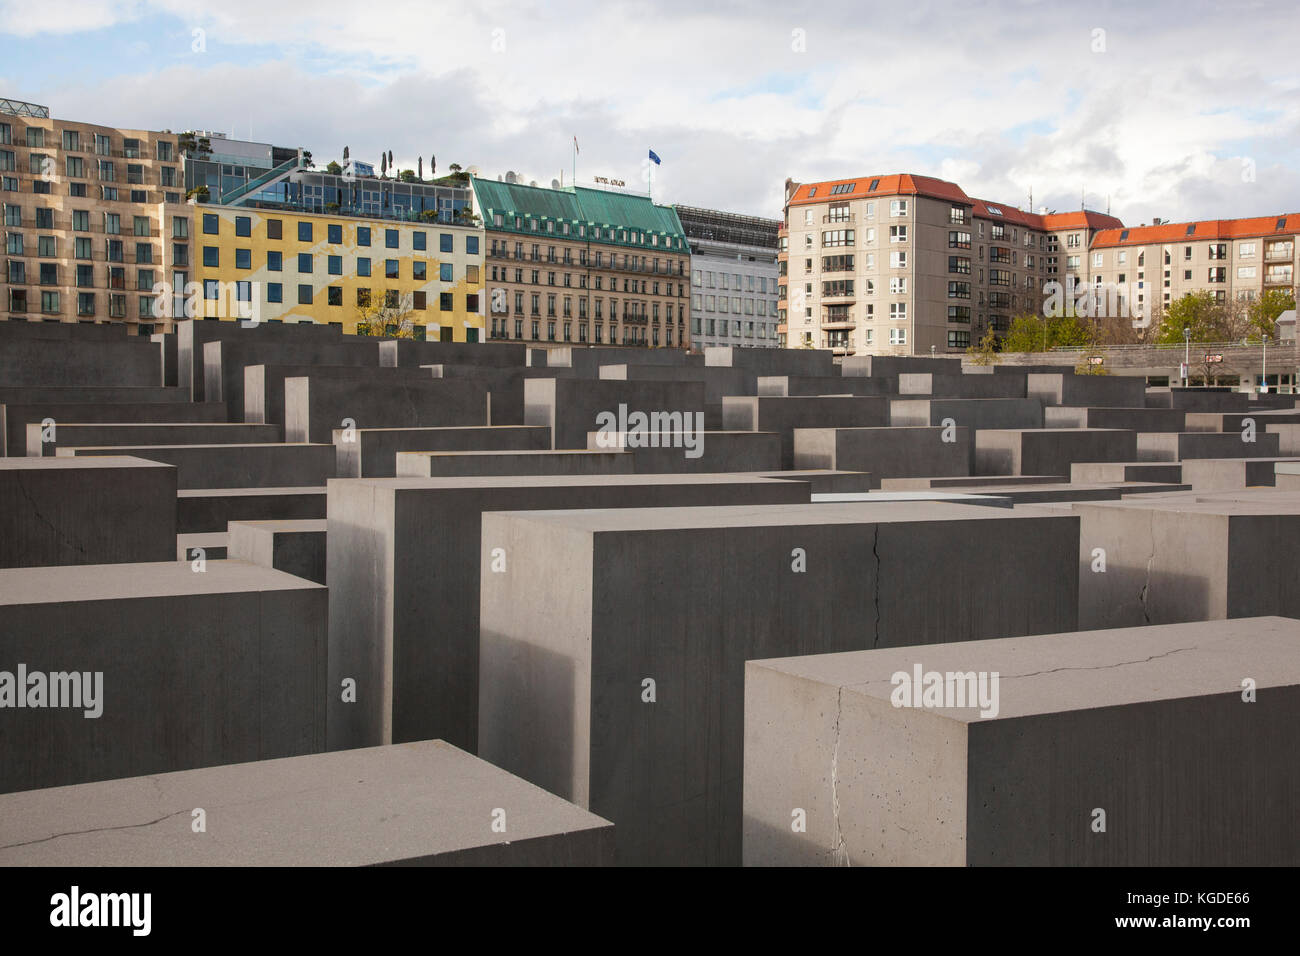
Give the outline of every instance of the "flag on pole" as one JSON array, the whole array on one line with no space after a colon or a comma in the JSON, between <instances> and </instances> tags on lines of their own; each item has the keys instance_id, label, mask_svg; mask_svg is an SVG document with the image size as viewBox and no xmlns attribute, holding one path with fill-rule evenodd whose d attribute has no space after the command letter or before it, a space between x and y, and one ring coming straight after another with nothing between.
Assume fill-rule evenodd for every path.
<instances>
[{"instance_id":1,"label":"flag on pole","mask_svg":"<svg viewBox=\"0 0 1300 956\"><path fill-rule=\"evenodd\" d=\"M576 135L573 138L575 153L580 152L578 141Z\"/></svg>"},{"instance_id":2,"label":"flag on pole","mask_svg":"<svg viewBox=\"0 0 1300 956\"><path fill-rule=\"evenodd\" d=\"M656 164L661 164L661 160L659 156L651 148L649 151L648 158Z\"/></svg>"}]
</instances>

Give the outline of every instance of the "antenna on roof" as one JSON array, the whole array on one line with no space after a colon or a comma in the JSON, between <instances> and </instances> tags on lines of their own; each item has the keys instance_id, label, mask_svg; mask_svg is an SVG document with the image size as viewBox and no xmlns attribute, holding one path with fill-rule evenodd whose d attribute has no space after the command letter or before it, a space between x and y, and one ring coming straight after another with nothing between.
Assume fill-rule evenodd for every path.
<instances>
[{"instance_id":1,"label":"antenna on roof","mask_svg":"<svg viewBox=\"0 0 1300 956\"><path fill-rule=\"evenodd\" d=\"M1111 211L1110 196L1108 193L1107 198L1106 213L1109 217Z\"/></svg>"}]
</instances>

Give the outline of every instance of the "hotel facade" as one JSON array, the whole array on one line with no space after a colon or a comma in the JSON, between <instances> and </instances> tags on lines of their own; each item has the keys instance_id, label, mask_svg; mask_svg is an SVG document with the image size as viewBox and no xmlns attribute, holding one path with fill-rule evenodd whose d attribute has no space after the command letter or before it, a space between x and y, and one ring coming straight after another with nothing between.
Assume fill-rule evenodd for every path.
<instances>
[{"instance_id":1,"label":"hotel facade","mask_svg":"<svg viewBox=\"0 0 1300 956\"><path fill-rule=\"evenodd\" d=\"M486 298L489 339L542 345L617 345L652 348L689 348L689 246L673 207L654 204L647 196L579 187L547 188L475 178L472 182L486 237Z\"/></svg>"},{"instance_id":2,"label":"hotel facade","mask_svg":"<svg viewBox=\"0 0 1300 956\"><path fill-rule=\"evenodd\" d=\"M709 346L776 348L784 344L777 332L778 245L781 221L679 205L675 207L688 240L691 256L691 346L697 351Z\"/></svg>"}]
</instances>

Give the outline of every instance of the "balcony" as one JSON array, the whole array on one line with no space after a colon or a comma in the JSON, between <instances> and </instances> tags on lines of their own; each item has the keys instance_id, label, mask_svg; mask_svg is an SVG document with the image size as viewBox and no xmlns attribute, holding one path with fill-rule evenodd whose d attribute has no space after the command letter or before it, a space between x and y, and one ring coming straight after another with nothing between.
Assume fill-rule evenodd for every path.
<instances>
[{"instance_id":1,"label":"balcony","mask_svg":"<svg viewBox=\"0 0 1300 956\"><path fill-rule=\"evenodd\" d=\"M1275 262L1278 261L1291 261L1294 256L1293 247L1289 244L1280 246L1271 246L1266 248L1264 257L1265 261Z\"/></svg>"},{"instance_id":2,"label":"balcony","mask_svg":"<svg viewBox=\"0 0 1300 956\"><path fill-rule=\"evenodd\" d=\"M1289 269L1271 269L1266 272L1263 279L1263 283L1265 287L1282 286L1288 286L1292 285L1293 279L1293 271Z\"/></svg>"},{"instance_id":3,"label":"balcony","mask_svg":"<svg viewBox=\"0 0 1300 956\"><path fill-rule=\"evenodd\" d=\"M842 215L829 214L822 217L823 224L842 223L847 223L851 224L856 222L856 214Z\"/></svg>"}]
</instances>

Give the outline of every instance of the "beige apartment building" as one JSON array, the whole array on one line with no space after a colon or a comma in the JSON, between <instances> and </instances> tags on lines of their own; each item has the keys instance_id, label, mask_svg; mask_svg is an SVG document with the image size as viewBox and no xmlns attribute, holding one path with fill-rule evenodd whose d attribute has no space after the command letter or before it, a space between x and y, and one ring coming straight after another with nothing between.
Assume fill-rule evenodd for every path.
<instances>
[{"instance_id":1,"label":"beige apartment building","mask_svg":"<svg viewBox=\"0 0 1300 956\"><path fill-rule=\"evenodd\" d=\"M192 261L190 246L192 207L185 203L181 158L176 135L164 132L123 129L52 119L44 106L0 99L0 205L3 209L5 257L0 294L0 321L127 322L143 334L166 331L171 321L154 317L154 283L187 279Z\"/></svg>"},{"instance_id":2,"label":"beige apartment building","mask_svg":"<svg viewBox=\"0 0 1300 956\"><path fill-rule=\"evenodd\" d=\"M1188 293L1211 292L1219 302L1244 308L1266 291L1275 289L1296 294L1300 260L1300 213L1256 218L1157 224L1104 230L1097 235L1088 252L1087 271L1091 283L1124 288L1138 301L1147 305L1154 316Z\"/></svg>"},{"instance_id":3,"label":"beige apartment building","mask_svg":"<svg viewBox=\"0 0 1300 956\"><path fill-rule=\"evenodd\" d=\"M552 189L475 178L472 184L486 233L486 288L489 339L536 343L543 346L577 344L689 348L690 248L674 208L655 204L646 196L578 187Z\"/></svg>"},{"instance_id":4,"label":"beige apartment building","mask_svg":"<svg viewBox=\"0 0 1300 956\"><path fill-rule=\"evenodd\" d=\"M963 351L991 329L1004 332L1015 314L1042 309L1044 283L1073 274L1079 282L1086 281L1086 253L1099 231L1123 225L1115 217L1085 210L1060 214L1031 213L969 196L956 184L929 177L900 174L800 184L787 181L785 216L779 258L779 328L788 347L829 348L837 354L935 354Z\"/></svg>"}]
</instances>

